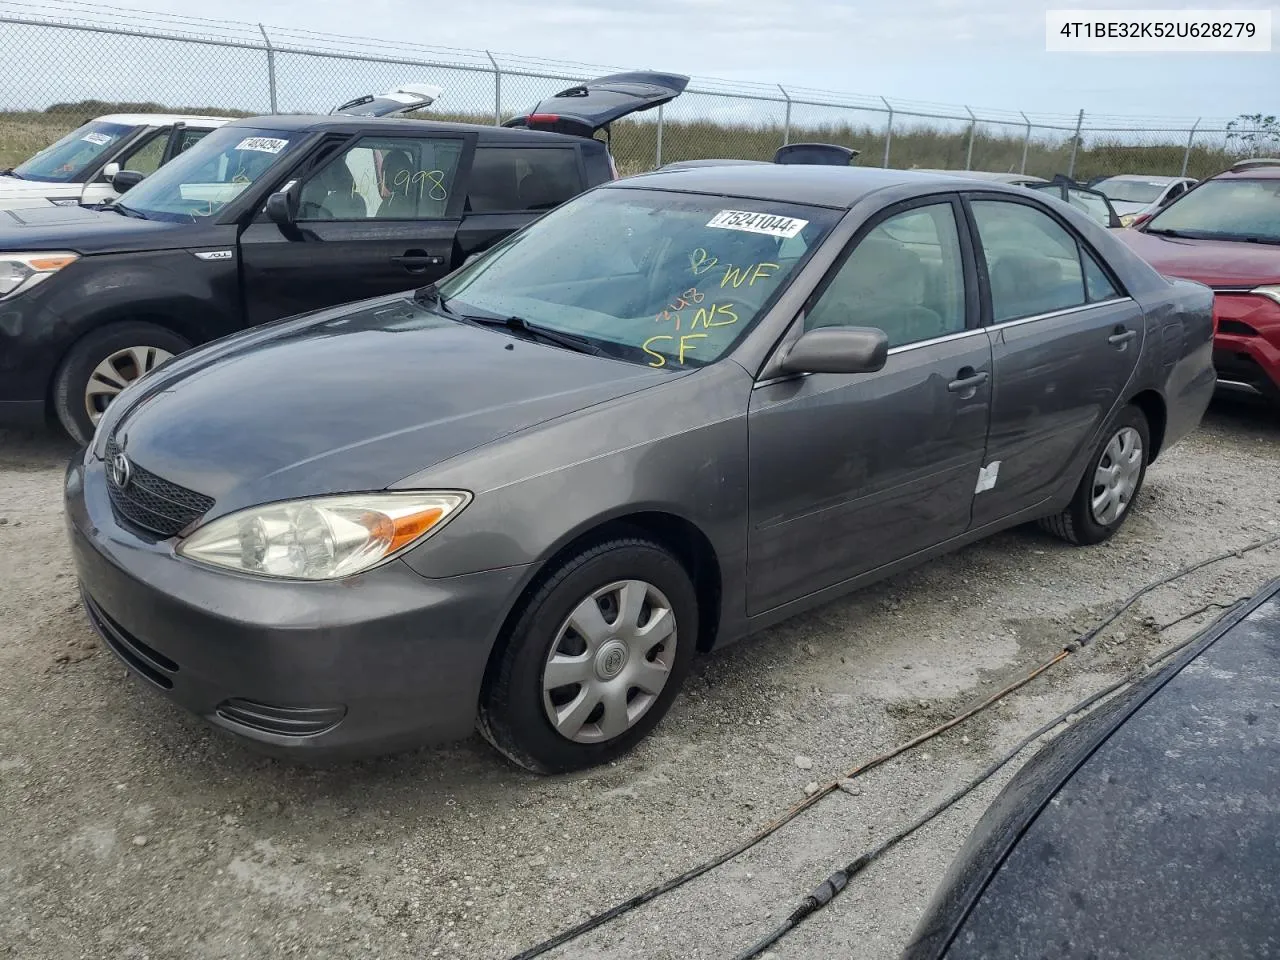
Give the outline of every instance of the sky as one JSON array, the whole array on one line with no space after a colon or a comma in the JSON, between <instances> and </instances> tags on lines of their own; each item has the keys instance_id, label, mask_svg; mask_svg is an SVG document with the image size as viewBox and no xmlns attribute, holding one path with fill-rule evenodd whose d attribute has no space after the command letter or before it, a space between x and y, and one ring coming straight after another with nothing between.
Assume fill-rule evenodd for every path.
<instances>
[{"instance_id":1,"label":"sky","mask_svg":"<svg viewBox=\"0 0 1280 960\"><path fill-rule=\"evenodd\" d=\"M123 0L120 8L241 21L344 35L687 73L694 76L798 86L984 109L1062 115L1084 109L1090 115L1229 118L1244 113L1280 113L1280 11L1273 10L1273 52L1244 54L1139 54L1049 53L1045 51L1045 5L1021 0L651 0L628 3L612 0L483 0L444 4L410 0L221 0L215 7L202 0ZM0 14L75 9L55 0L0 0ZM1203 0L1192 9L1258 7L1257 0L1221 3ZM1124 8L1129 5L1076 2L1054 7Z\"/></svg>"}]
</instances>

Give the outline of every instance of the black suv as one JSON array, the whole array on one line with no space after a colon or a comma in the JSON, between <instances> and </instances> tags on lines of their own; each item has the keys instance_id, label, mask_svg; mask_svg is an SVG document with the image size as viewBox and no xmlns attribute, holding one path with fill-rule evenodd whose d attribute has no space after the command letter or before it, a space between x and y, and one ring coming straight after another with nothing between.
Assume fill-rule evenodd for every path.
<instances>
[{"instance_id":1,"label":"black suv","mask_svg":"<svg viewBox=\"0 0 1280 960\"><path fill-rule=\"evenodd\" d=\"M622 116L669 101L685 90L687 76L626 72L562 91L501 128L354 114L365 104L344 104L340 115L256 117L227 124L107 205L94 209L59 207L0 211L0 422L39 421L51 410L73 438L87 443L103 410L124 387L177 353L239 329L311 310L421 286L444 275L567 199L618 174L605 144L593 136ZM378 112L378 99L366 97L368 111Z\"/></svg>"}]
</instances>

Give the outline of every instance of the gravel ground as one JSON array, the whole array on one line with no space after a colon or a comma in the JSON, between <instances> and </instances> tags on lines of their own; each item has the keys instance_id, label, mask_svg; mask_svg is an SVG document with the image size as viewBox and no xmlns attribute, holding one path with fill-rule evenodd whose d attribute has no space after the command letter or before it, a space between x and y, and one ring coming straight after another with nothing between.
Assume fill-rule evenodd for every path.
<instances>
[{"instance_id":1,"label":"gravel ground","mask_svg":"<svg viewBox=\"0 0 1280 960\"><path fill-rule=\"evenodd\" d=\"M1074 549L1031 530L1002 534L700 660L667 722L632 755L613 766L575 776L541 779L511 769L479 741L329 769L300 768L249 753L140 687L96 640L80 613L60 516L60 478L70 447L50 437L0 433L0 938L0 954L24 958L254 958L285 956L502 958L733 844L803 797L806 783L826 780L985 697L1083 631L1133 589L1192 560L1280 531L1280 418L1265 411L1224 406L1212 408L1202 428L1152 468L1135 515L1110 545ZM774 926L815 883L928 806L1045 719L1213 619L1213 610L1167 626L1199 608L1250 594L1280 569L1280 547L1219 563L1141 601L1097 643L973 720L858 780L856 795L840 791L737 861L551 954L560 958L718 958L731 956ZM867 870L834 904L777 945L773 957L895 958L952 857L1003 780L984 787Z\"/></svg>"}]
</instances>

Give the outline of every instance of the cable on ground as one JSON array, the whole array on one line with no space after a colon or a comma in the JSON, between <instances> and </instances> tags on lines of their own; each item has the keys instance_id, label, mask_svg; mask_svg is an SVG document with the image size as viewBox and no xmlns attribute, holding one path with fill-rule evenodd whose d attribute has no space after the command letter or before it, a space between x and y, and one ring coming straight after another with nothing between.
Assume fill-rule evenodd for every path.
<instances>
[{"instance_id":1,"label":"cable on ground","mask_svg":"<svg viewBox=\"0 0 1280 960\"><path fill-rule=\"evenodd\" d=\"M582 921L513 956L510 960L531 960L580 937L676 889L747 852L840 787L841 782L854 779L972 718L1088 645L1138 601L1152 591L1183 578L1203 568L1280 542L1280 533L1195 562L1147 584L1131 594L1102 621L1063 647L1058 653L970 709L820 785L817 791L792 807L739 844L679 874ZM818 886L781 928L740 956L738 960L756 956L809 915L835 897L845 886L835 887L834 877L841 873L847 880L887 850L987 779L1024 747L1020 746L994 764L978 780L911 827L900 837L891 838L880 848L862 856ZM1088 705L1131 681L1127 677L1085 701ZM1024 741L1028 743L1063 721L1056 719ZM1084 708L1078 703L1067 715Z\"/></svg>"}]
</instances>

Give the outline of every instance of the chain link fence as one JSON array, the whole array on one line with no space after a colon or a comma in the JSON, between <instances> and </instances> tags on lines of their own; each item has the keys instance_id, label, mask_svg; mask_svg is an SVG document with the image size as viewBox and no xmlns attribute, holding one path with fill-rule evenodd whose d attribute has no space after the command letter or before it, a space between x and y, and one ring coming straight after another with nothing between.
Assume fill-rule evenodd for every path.
<instances>
[{"instance_id":1,"label":"chain link fence","mask_svg":"<svg viewBox=\"0 0 1280 960\"><path fill-rule=\"evenodd\" d=\"M566 87L618 69L529 58L130 10L70 0L51 3L0 1L0 168L19 162L94 116L114 112L171 112L235 116L277 113L326 113L340 102L407 82L437 83L445 92L425 117L497 124ZM1243 157L1280 152L1274 123L1254 127L1223 119L1169 120L1011 113L778 86L697 78L677 101L613 125L611 146L621 173L637 173L676 160L719 157L769 159L780 145L797 142L834 142L858 149L862 166L1016 172L1048 177L1061 173L1085 179L1118 173L1207 177Z\"/></svg>"}]
</instances>

